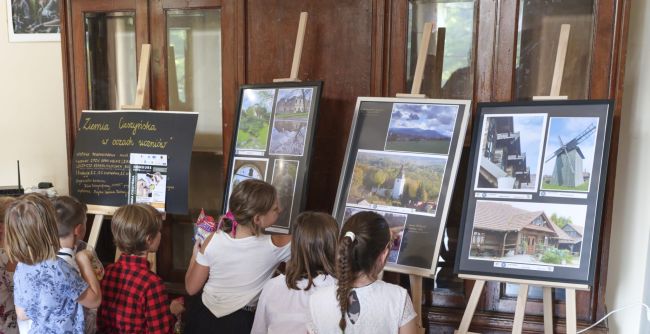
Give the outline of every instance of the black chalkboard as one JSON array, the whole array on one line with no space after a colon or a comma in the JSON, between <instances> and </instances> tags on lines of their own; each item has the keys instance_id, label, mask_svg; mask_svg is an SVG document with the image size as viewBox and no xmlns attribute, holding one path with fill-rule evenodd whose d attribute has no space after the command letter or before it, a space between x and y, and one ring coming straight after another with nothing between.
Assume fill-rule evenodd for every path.
<instances>
[{"instance_id":1,"label":"black chalkboard","mask_svg":"<svg viewBox=\"0 0 650 334\"><path fill-rule=\"evenodd\" d=\"M77 134L72 165L72 183L71 194L84 203L107 206L121 206L127 204L128 198L129 166L130 153L157 154L166 154L168 161L166 207L165 211L169 213L186 214L188 205L188 187L189 167L194 136L199 113L188 112L145 111L83 111L81 116Z\"/></svg>"}]
</instances>

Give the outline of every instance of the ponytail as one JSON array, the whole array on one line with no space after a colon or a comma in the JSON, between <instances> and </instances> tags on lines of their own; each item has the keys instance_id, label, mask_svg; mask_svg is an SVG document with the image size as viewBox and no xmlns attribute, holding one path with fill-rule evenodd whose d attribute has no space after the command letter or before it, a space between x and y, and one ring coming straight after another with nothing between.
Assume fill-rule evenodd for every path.
<instances>
[{"instance_id":1,"label":"ponytail","mask_svg":"<svg viewBox=\"0 0 650 334\"><path fill-rule=\"evenodd\" d=\"M352 288L352 284L355 278L352 272L350 261L352 257L351 253L353 250L354 242L352 238L344 236L339 242L339 246L337 264L338 283L337 296L341 312L341 318L339 322L339 327L344 332L347 324L345 317L349 304L349 295Z\"/></svg>"}]
</instances>

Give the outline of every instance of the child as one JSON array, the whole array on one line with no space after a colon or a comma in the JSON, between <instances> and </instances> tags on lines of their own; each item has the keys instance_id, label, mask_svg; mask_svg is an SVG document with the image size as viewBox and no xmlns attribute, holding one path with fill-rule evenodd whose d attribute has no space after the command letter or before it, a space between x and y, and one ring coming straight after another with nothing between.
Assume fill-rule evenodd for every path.
<instances>
[{"instance_id":1,"label":"child","mask_svg":"<svg viewBox=\"0 0 650 334\"><path fill-rule=\"evenodd\" d=\"M186 333L207 333L219 328L219 333L249 333L252 327L257 300L263 286L271 277L278 264L289 259L289 236L271 236L262 234L262 229L274 225L280 213L277 192L273 186L263 181L251 179L239 183L233 190L229 202L230 211L223 217L216 232L209 236L201 247L196 243L185 280L186 291L193 296L203 288L201 300L196 300L188 311L189 318L186 327Z\"/></svg>"},{"instance_id":2,"label":"child","mask_svg":"<svg viewBox=\"0 0 650 334\"><path fill-rule=\"evenodd\" d=\"M120 207L114 214L112 219L111 228L115 244L122 253L117 262L107 266L101 286L104 299L99 309L97 321L97 330L102 333L169 333L173 330L174 318L170 311L168 299L162 279L150 270L146 257L148 252L154 252L158 249L161 236L162 220L161 216L153 207L143 204L134 204Z\"/></svg>"},{"instance_id":3,"label":"child","mask_svg":"<svg viewBox=\"0 0 650 334\"><path fill-rule=\"evenodd\" d=\"M13 273L15 270L15 264L9 261L3 247L0 247L0 334L18 333L16 316L13 298ZM4 218L6 210L15 199L11 197L0 197L0 242L2 242L4 233Z\"/></svg>"},{"instance_id":4,"label":"child","mask_svg":"<svg viewBox=\"0 0 650 334\"><path fill-rule=\"evenodd\" d=\"M76 198L68 196L59 196L53 202L57 218L57 229L61 248L56 255L78 270L78 266L75 260L77 251L87 252L87 256L90 258L93 265L93 271L97 280L101 279L101 275L97 274L103 274L103 269L99 263L96 254L90 249L84 248L77 250L79 243L86 245L81 238L85 237L86 225L86 214L87 210L86 205L79 202ZM83 333L91 334L96 332L96 323L97 309L92 309L84 308L85 329Z\"/></svg>"},{"instance_id":5,"label":"child","mask_svg":"<svg viewBox=\"0 0 650 334\"><path fill-rule=\"evenodd\" d=\"M49 200L42 195L28 194L21 197L10 206L6 214L4 239L9 260L18 262L14 278L14 298L18 320L31 320L31 333L82 333L84 326L83 306L94 308L99 306L101 299L100 289L91 267L89 258L84 254L78 254L77 259L83 279L79 276L78 272L67 263L55 255L60 247L57 235L56 219L53 207Z\"/></svg>"},{"instance_id":6,"label":"child","mask_svg":"<svg viewBox=\"0 0 650 334\"><path fill-rule=\"evenodd\" d=\"M308 300L310 295L322 288L335 285L337 280L333 277L335 270L335 262L338 227L337 222L329 214L312 212L304 212L299 215L292 226L291 258L287 264L286 275L279 275L266 283L259 298L252 333L306 333L309 316Z\"/></svg>"},{"instance_id":7,"label":"child","mask_svg":"<svg viewBox=\"0 0 650 334\"><path fill-rule=\"evenodd\" d=\"M365 211L351 216L343 226L339 240L337 266L338 287L326 287L313 294L310 300L310 311L312 322L309 327L312 333L399 333L416 333L416 314L409 296L404 288L377 280L378 275L384 267L391 245L391 237L388 224L382 216L373 212Z\"/></svg>"}]
</instances>

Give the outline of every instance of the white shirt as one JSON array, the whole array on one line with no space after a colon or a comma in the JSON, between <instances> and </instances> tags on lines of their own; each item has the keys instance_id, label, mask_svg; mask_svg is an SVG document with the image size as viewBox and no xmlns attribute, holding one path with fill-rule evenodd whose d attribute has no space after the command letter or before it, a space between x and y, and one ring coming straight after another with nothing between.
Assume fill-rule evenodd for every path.
<instances>
[{"instance_id":1,"label":"white shirt","mask_svg":"<svg viewBox=\"0 0 650 334\"><path fill-rule=\"evenodd\" d=\"M80 272L80 270L77 263L76 264L75 255L76 255L75 251L71 248L60 248L58 252L57 251L57 256L62 259L77 271Z\"/></svg>"},{"instance_id":2,"label":"white shirt","mask_svg":"<svg viewBox=\"0 0 650 334\"><path fill-rule=\"evenodd\" d=\"M417 316L409 296L404 288L378 280L366 286L352 289L356 294L359 301L359 310L358 317L353 324L346 314L347 324L345 334L359 334L363 333L374 334L382 333L391 334L397 334L399 329ZM339 322L341 315L339 304L336 295L337 286L331 286L319 290L310 297L310 310L311 322L308 326L311 333L319 333L323 334L340 333Z\"/></svg>"},{"instance_id":3,"label":"white shirt","mask_svg":"<svg viewBox=\"0 0 650 334\"><path fill-rule=\"evenodd\" d=\"M270 235L253 236L239 239L232 238L229 234L217 230L207 247L204 254L198 253L196 259L197 263L204 266L209 266L209 276L203 290L202 299L205 306L217 317L222 317L238 310L247 305L254 306L264 285L272 276L274 270L278 264L289 259L290 253L290 244L280 247L275 246L272 242Z\"/></svg>"},{"instance_id":4,"label":"white shirt","mask_svg":"<svg viewBox=\"0 0 650 334\"><path fill-rule=\"evenodd\" d=\"M302 290L307 286L308 282L306 278L297 282L297 286L300 290L289 289L286 283L286 275L280 275L268 281L265 285L260 296L255 315L255 318L251 334L306 333L309 320L309 297L317 291L329 286L335 286L337 280L330 275L321 274L313 279L313 284L308 291Z\"/></svg>"}]
</instances>

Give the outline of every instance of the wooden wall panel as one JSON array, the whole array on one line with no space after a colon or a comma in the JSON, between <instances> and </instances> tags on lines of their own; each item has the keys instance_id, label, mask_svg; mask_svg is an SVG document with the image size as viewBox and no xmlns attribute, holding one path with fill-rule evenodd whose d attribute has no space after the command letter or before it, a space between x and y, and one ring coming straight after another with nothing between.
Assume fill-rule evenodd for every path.
<instances>
[{"instance_id":1,"label":"wooden wall panel","mask_svg":"<svg viewBox=\"0 0 650 334\"><path fill-rule=\"evenodd\" d=\"M328 1L313 0L297 1L267 0L249 0L246 4L246 83L269 83L275 78L289 77L300 12L307 11L309 15L299 75L300 80L324 80L309 180L308 209L331 212L337 188L339 177L357 97L371 95L373 19L373 0L338 0L335 5Z\"/></svg>"}]
</instances>

